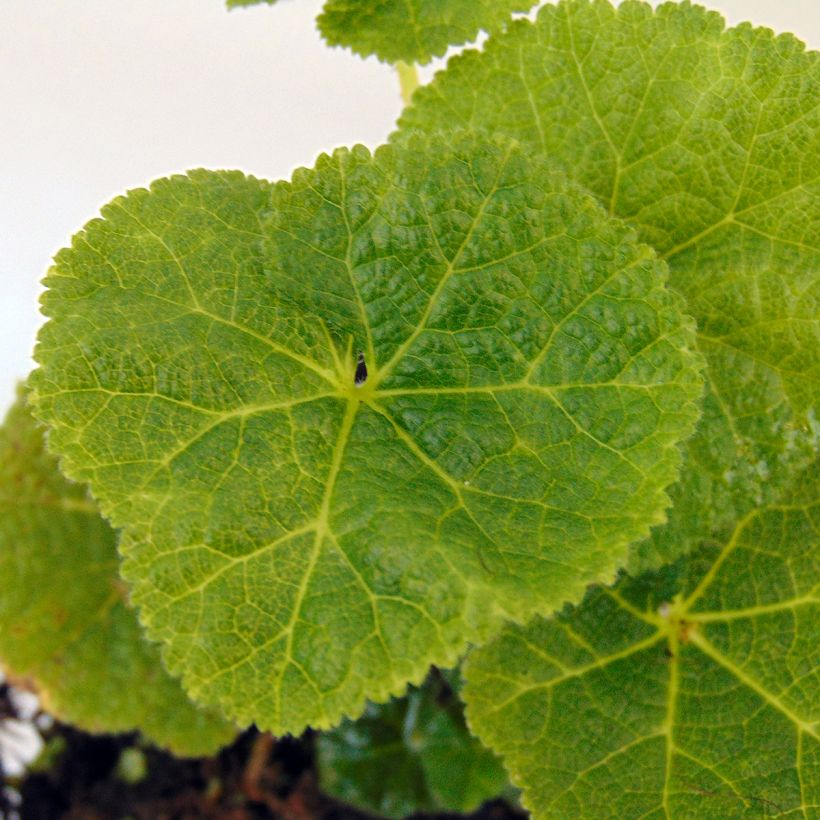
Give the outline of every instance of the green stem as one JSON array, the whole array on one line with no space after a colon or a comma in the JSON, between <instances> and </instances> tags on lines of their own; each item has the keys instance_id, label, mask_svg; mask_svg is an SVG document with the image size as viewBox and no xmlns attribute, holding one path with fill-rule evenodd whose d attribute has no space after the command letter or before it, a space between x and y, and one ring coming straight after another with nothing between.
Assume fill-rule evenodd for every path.
<instances>
[{"instance_id":1,"label":"green stem","mask_svg":"<svg viewBox=\"0 0 820 820\"><path fill-rule=\"evenodd\" d=\"M411 98L415 90L419 85L419 80L417 70L415 64L408 64L402 61L395 62L395 67L399 77L402 98L405 105L409 104Z\"/></svg>"}]
</instances>

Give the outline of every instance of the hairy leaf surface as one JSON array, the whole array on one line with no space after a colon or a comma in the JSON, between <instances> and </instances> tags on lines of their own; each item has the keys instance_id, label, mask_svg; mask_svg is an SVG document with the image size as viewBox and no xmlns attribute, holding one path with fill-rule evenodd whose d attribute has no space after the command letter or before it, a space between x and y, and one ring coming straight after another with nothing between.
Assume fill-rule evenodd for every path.
<instances>
[{"instance_id":1,"label":"hairy leaf surface","mask_svg":"<svg viewBox=\"0 0 820 820\"><path fill-rule=\"evenodd\" d=\"M646 4L628 0L615 9L605 0L573 0L541 9L536 23L517 21L507 33L491 39L482 53L470 52L453 59L429 87L420 89L401 121L402 131L470 129L510 135L564 164L569 173L598 195L612 213L628 219L671 265L670 285L686 297L687 310L698 320L698 343L709 364L703 420L687 449L687 465L669 524L633 552L631 568L673 557L718 526L728 526L747 510L776 496L792 473L810 460L817 447L816 409L820 379L820 58L792 37L745 25L726 31L720 15L689 4L664 4L655 12Z\"/></svg>"},{"instance_id":2,"label":"hairy leaf surface","mask_svg":"<svg viewBox=\"0 0 820 820\"><path fill-rule=\"evenodd\" d=\"M528 11L537 0L327 0L323 12L318 19L319 29L329 44L345 46L364 57L375 55L383 61L394 62L398 61L426 63L433 57L443 56L450 45L460 45L474 40L480 32L498 31L508 24L513 13Z\"/></svg>"},{"instance_id":3,"label":"hairy leaf surface","mask_svg":"<svg viewBox=\"0 0 820 820\"><path fill-rule=\"evenodd\" d=\"M525 790L524 801L536 817L814 817L820 809L820 482L817 464L786 502L749 512L725 544L703 550L659 573L620 582L614 590L595 588L580 607L523 628L512 627L470 656L464 693L471 728L503 758L514 782Z\"/></svg>"},{"instance_id":4,"label":"hairy leaf surface","mask_svg":"<svg viewBox=\"0 0 820 820\"><path fill-rule=\"evenodd\" d=\"M43 434L19 398L0 431L0 664L13 675L32 681L47 710L59 718L94 732L118 732L138 729L150 739L180 755L210 754L230 740L237 730L223 720L194 707L178 685L163 669L158 647L144 640L134 611L126 605L124 586L119 578L115 534L102 519L84 487L67 482L58 472L56 460L44 453Z\"/></svg>"},{"instance_id":5,"label":"hairy leaf surface","mask_svg":"<svg viewBox=\"0 0 820 820\"><path fill-rule=\"evenodd\" d=\"M381 705L369 704L363 715L355 721L347 721L332 731L318 736L318 751L322 790L348 802L381 815L400 818L419 811L474 811L485 801L511 791L506 774L497 757L469 733L464 721L463 706L439 674L430 676L421 688L412 688L405 697Z\"/></svg>"},{"instance_id":6,"label":"hairy leaf surface","mask_svg":"<svg viewBox=\"0 0 820 820\"><path fill-rule=\"evenodd\" d=\"M584 193L509 143L479 143L468 138L398 148L341 150L273 187L237 173L193 172L115 200L58 256L43 306L51 319L40 334L35 402L68 474L87 482L123 536L124 569L150 635L167 643L165 660L196 699L221 705L231 717L280 732L327 726L422 679L430 663L452 667L469 642L484 638L506 618L520 620L580 597L587 582L611 578L631 542L660 520L680 462L676 444L693 427L701 384L691 325L664 284L666 266ZM359 350L369 373L363 385L354 382Z\"/></svg>"}]
</instances>

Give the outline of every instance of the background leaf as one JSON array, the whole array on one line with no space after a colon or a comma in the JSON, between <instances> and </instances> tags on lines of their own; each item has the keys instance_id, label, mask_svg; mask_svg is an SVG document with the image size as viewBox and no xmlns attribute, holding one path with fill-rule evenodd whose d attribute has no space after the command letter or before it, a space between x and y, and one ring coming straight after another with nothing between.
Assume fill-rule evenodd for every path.
<instances>
[{"instance_id":1,"label":"background leaf","mask_svg":"<svg viewBox=\"0 0 820 820\"><path fill-rule=\"evenodd\" d=\"M269 5L273 5L279 0L226 0L226 4L229 9L254 5L264 4Z\"/></svg>"},{"instance_id":2,"label":"background leaf","mask_svg":"<svg viewBox=\"0 0 820 820\"><path fill-rule=\"evenodd\" d=\"M237 730L222 719L194 707L161 665L158 648L144 640L133 610L127 607L125 588L118 576L115 534L100 516L84 487L67 482L58 472L55 459L44 452L42 432L26 410L21 397L9 413L0 432L0 660L8 671L33 683L46 709L57 717L92 732L118 732L138 729L151 740L179 755L208 755L230 741Z\"/></svg>"},{"instance_id":3,"label":"background leaf","mask_svg":"<svg viewBox=\"0 0 820 820\"><path fill-rule=\"evenodd\" d=\"M537 0L326 0L323 11L318 18L318 28L330 46L345 46L362 57L375 56L386 62L428 63L433 57L442 57L449 47L471 42L482 32L500 31L510 22L514 13L528 11ZM226 0L229 9L265 3L272 6L278 0Z\"/></svg>"},{"instance_id":4,"label":"background leaf","mask_svg":"<svg viewBox=\"0 0 820 820\"><path fill-rule=\"evenodd\" d=\"M411 687L407 695L382 705L370 704L356 721L346 721L336 729L319 735L318 746L322 790L348 802L382 815L400 817L420 811L472 811L488 799L511 792L504 769L494 754L471 735L464 722L463 707L448 680L435 670L421 688Z\"/></svg>"},{"instance_id":5,"label":"background leaf","mask_svg":"<svg viewBox=\"0 0 820 820\"><path fill-rule=\"evenodd\" d=\"M320 31L331 46L347 46L362 57L374 55L386 62L428 63L432 57L442 57L450 46L472 42L480 32L499 31L510 22L513 12L527 12L537 0L327 0L318 21Z\"/></svg>"},{"instance_id":6,"label":"background leaf","mask_svg":"<svg viewBox=\"0 0 820 820\"><path fill-rule=\"evenodd\" d=\"M430 86L419 90L400 121L401 131L471 129L508 135L563 163L569 173L598 195L610 212L628 219L670 264L670 285L686 297L687 310L698 320L698 344L708 361L707 392L701 425L688 446L682 484L674 490L670 524L633 550L631 569L670 560L719 526L729 527L744 512L775 497L817 450L816 402L820 387L820 278L820 58L792 37L745 25L726 31L720 15L686 3L665 3L655 11L646 4L628 0L615 9L605 0L571 0L541 9L536 24L521 20L486 44L484 51L456 56Z\"/></svg>"},{"instance_id":7,"label":"background leaf","mask_svg":"<svg viewBox=\"0 0 820 820\"><path fill-rule=\"evenodd\" d=\"M35 402L68 474L90 483L107 516L124 527L125 572L150 635L167 643L165 660L196 700L220 705L232 718L280 733L327 726L422 679L429 665L453 666L469 641L484 638L506 618L522 619L579 598L588 582L612 576L630 544L663 516L664 488L678 476L677 442L692 430L701 383L689 323L664 285L665 267L618 222L608 220L594 200L510 144L461 139L379 150L341 150L272 188L236 173L193 172L114 201L58 256L43 306L51 318L40 334ZM355 387L354 370L357 350L366 358L369 378Z\"/></svg>"},{"instance_id":8,"label":"background leaf","mask_svg":"<svg viewBox=\"0 0 820 820\"><path fill-rule=\"evenodd\" d=\"M820 803L820 486L815 466L783 503L749 512L725 544L708 548L659 573L621 581L613 591L595 588L580 607L523 628L513 627L469 657L465 695L471 728L503 758L534 817L718 817L815 816Z\"/></svg>"}]
</instances>

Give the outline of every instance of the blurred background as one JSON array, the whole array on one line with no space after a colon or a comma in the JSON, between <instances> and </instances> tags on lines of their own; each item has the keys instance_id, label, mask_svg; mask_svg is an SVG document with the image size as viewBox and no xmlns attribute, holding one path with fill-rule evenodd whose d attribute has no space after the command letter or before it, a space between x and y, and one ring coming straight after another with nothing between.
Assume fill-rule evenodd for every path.
<instances>
[{"instance_id":1,"label":"blurred background","mask_svg":"<svg viewBox=\"0 0 820 820\"><path fill-rule=\"evenodd\" d=\"M15 385L33 366L30 356L40 323L36 297L52 256L111 197L165 175L195 167L234 168L269 179L288 178L295 167L312 165L318 153L358 142L374 147L384 141L401 109L398 81L392 69L374 59L363 60L346 51L326 47L314 28L322 0L281 0L273 8L264 5L228 12L220 0L0 0L0 418L13 400ZM733 24L746 20L782 31L793 31L812 48L820 48L820 2L816 0L707 0ZM422 82L444 63L440 61L422 70Z\"/></svg>"}]
</instances>

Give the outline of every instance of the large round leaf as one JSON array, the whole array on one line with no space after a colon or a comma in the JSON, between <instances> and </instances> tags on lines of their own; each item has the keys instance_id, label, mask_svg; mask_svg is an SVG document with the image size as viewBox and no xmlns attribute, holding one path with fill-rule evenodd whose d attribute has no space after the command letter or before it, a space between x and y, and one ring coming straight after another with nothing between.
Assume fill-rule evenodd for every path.
<instances>
[{"instance_id":1,"label":"large round leaf","mask_svg":"<svg viewBox=\"0 0 820 820\"><path fill-rule=\"evenodd\" d=\"M280 732L327 725L422 678L429 664L452 665L470 642L483 639L506 618L521 619L580 597L587 582L612 576L631 542L663 517L666 487L678 475L678 443L693 427L701 385L689 322L664 286L665 266L585 194L511 144L460 139L398 148L341 150L274 187L235 173L193 172L114 201L58 256L43 307L51 319L40 334L34 401L69 474L88 483L115 525L124 527L125 570L150 635L166 643L166 662L197 700L220 704L231 717Z\"/></svg>"},{"instance_id":2,"label":"large round leaf","mask_svg":"<svg viewBox=\"0 0 820 820\"><path fill-rule=\"evenodd\" d=\"M569 0L542 8L535 23L520 20L504 34L490 39L482 53L469 52L454 59L430 86L419 90L401 120L401 131L470 129L513 136L537 152L560 161L571 175L593 191L612 214L628 219L670 264L670 286L682 294L698 325L698 345L708 362L703 421L687 448L687 467L675 492L670 524L633 551L632 568L669 559L764 500L773 499L817 449L817 403L820 385L820 58L793 37L745 25L726 31L720 15L686 3L667 3L654 10L647 4L628 0L615 9L607 0Z\"/></svg>"}]
</instances>

